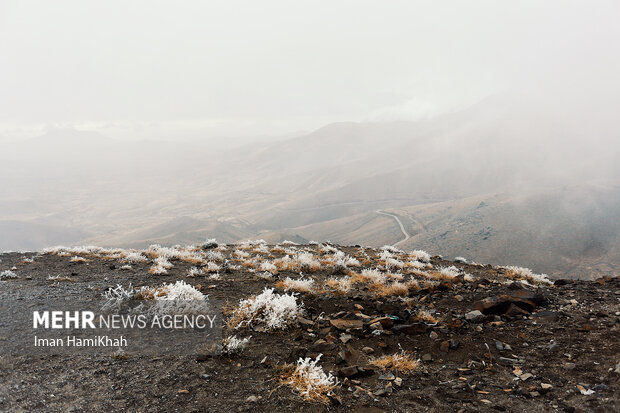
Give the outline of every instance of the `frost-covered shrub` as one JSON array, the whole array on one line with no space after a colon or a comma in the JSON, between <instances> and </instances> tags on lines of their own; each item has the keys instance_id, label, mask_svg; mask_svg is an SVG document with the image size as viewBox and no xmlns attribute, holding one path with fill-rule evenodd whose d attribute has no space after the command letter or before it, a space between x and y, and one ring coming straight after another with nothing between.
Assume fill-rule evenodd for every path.
<instances>
[{"instance_id":1,"label":"frost-covered shrub","mask_svg":"<svg viewBox=\"0 0 620 413\"><path fill-rule=\"evenodd\" d=\"M240 339L233 335L234 336L229 336L222 341L222 354L232 355L241 353L247 346L251 338L251 337Z\"/></svg>"},{"instance_id":2,"label":"frost-covered shrub","mask_svg":"<svg viewBox=\"0 0 620 413\"><path fill-rule=\"evenodd\" d=\"M430 262L430 255L426 252L422 250L414 250L408 254L410 258L414 259L413 260L422 262L426 263Z\"/></svg>"},{"instance_id":3,"label":"frost-covered shrub","mask_svg":"<svg viewBox=\"0 0 620 413\"><path fill-rule=\"evenodd\" d=\"M337 293L342 294L347 294L351 290L352 286L352 281L350 277L334 278L332 277L325 282L326 285L332 289Z\"/></svg>"},{"instance_id":4,"label":"frost-covered shrub","mask_svg":"<svg viewBox=\"0 0 620 413\"><path fill-rule=\"evenodd\" d=\"M280 294L274 293L274 288L265 288L262 293L257 296L253 296L241 301L233 311L227 322L229 328L239 328L260 325L264 326L267 330L285 329L290 325L296 322L298 316L302 315L303 311L303 304L298 304L296 297L292 294Z\"/></svg>"},{"instance_id":5,"label":"frost-covered shrub","mask_svg":"<svg viewBox=\"0 0 620 413\"><path fill-rule=\"evenodd\" d=\"M529 268L525 268L516 266L510 266L506 267L501 267L506 269L505 276L512 279L528 281L534 284L553 284L548 278L547 274L536 274L532 272Z\"/></svg>"},{"instance_id":6,"label":"frost-covered shrub","mask_svg":"<svg viewBox=\"0 0 620 413\"><path fill-rule=\"evenodd\" d=\"M0 274L0 280L14 279L18 278L17 274L14 272L10 270L6 270L1 273Z\"/></svg>"},{"instance_id":7,"label":"frost-covered shrub","mask_svg":"<svg viewBox=\"0 0 620 413\"><path fill-rule=\"evenodd\" d=\"M386 275L378 270L376 269L364 269L361 273L355 274L352 278L353 283L371 283L384 284L386 281Z\"/></svg>"},{"instance_id":8,"label":"frost-covered shrub","mask_svg":"<svg viewBox=\"0 0 620 413\"><path fill-rule=\"evenodd\" d=\"M306 279L302 278L298 279L292 279L288 276L285 280L281 281L276 284L278 287L283 289L286 291L292 291L308 293L312 293L314 289L314 285L315 281L312 279Z\"/></svg>"},{"instance_id":9,"label":"frost-covered shrub","mask_svg":"<svg viewBox=\"0 0 620 413\"><path fill-rule=\"evenodd\" d=\"M200 269L196 267L192 267L188 270L187 277L193 278L197 276L202 275L203 273L202 269Z\"/></svg>"},{"instance_id":10,"label":"frost-covered shrub","mask_svg":"<svg viewBox=\"0 0 620 413\"><path fill-rule=\"evenodd\" d=\"M275 274L279 271L274 263L267 261L265 261L260 264L259 269L259 270L273 274Z\"/></svg>"},{"instance_id":11,"label":"frost-covered shrub","mask_svg":"<svg viewBox=\"0 0 620 413\"><path fill-rule=\"evenodd\" d=\"M146 257L141 253L133 251L134 252L130 252L126 253L122 259L124 262L135 263L140 263L148 261L147 257Z\"/></svg>"},{"instance_id":12,"label":"frost-covered shrub","mask_svg":"<svg viewBox=\"0 0 620 413\"><path fill-rule=\"evenodd\" d=\"M173 267L173 265L169 262L167 258L163 256L159 257L154 260L154 265L149 269L149 273L155 275L162 275L167 274L167 270Z\"/></svg>"},{"instance_id":13,"label":"frost-covered shrub","mask_svg":"<svg viewBox=\"0 0 620 413\"><path fill-rule=\"evenodd\" d=\"M330 395L332 390L337 386L338 382L336 378L330 373L326 374L323 369L318 363L322 355L320 355L314 360L307 358L300 358L296 364L292 373L283 375L281 379L282 382L289 385L299 393L301 397L308 401L318 401L326 403L329 400L327 396Z\"/></svg>"}]
</instances>

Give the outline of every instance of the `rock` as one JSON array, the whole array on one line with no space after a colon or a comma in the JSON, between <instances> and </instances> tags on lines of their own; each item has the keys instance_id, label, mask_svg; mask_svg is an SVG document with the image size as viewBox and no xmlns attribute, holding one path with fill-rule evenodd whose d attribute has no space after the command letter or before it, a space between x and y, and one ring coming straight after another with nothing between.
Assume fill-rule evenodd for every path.
<instances>
[{"instance_id":1,"label":"rock","mask_svg":"<svg viewBox=\"0 0 620 413\"><path fill-rule=\"evenodd\" d=\"M520 297L517 293L510 295L504 295L486 298L478 302L474 305L474 309L479 311L483 314L490 314L501 315L505 314L511 306L515 306L527 313L531 312L536 308L536 304L532 301L526 298Z\"/></svg>"},{"instance_id":2,"label":"rock","mask_svg":"<svg viewBox=\"0 0 620 413\"><path fill-rule=\"evenodd\" d=\"M371 325L376 323L380 323L383 329L388 329L392 328L393 324L393 319L390 317L380 317L371 320L367 323Z\"/></svg>"},{"instance_id":3,"label":"rock","mask_svg":"<svg viewBox=\"0 0 620 413\"><path fill-rule=\"evenodd\" d=\"M432 355L429 353L425 353L422 357L422 361L427 362L432 361Z\"/></svg>"},{"instance_id":4,"label":"rock","mask_svg":"<svg viewBox=\"0 0 620 413\"><path fill-rule=\"evenodd\" d=\"M544 393L551 391L553 389L553 385L546 383L542 383L540 384L541 388L541 392Z\"/></svg>"},{"instance_id":5,"label":"rock","mask_svg":"<svg viewBox=\"0 0 620 413\"><path fill-rule=\"evenodd\" d=\"M354 303L354 308L356 308L358 310L363 311L364 309L365 308L361 305L356 303L355 305Z\"/></svg>"},{"instance_id":6,"label":"rock","mask_svg":"<svg viewBox=\"0 0 620 413\"><path fill-rule=\"evenodd\" d=\"M352 338L353 337L349 334L341 334L340 337L340 341L345 344L351 340Z\"/></svg>"},{"instance_id":7,"label":"rock","mask_svg":"<svg viewBox=\"0 0 620 413\"><path fill-rule=\"evenodd\" d=\"M343 405L342 404L342 399L336 395L330 394L327 396L332 405L337 406Z\"/></svg>"},{"instance_id":8,"label":"rock","mask_svg":"<svg viewBox=\"0 0 620 413\"><path fill-rule=\"evenodd\" d=\"M571 370L575 369L576 365L575 363L567 362L562 366L567 370Z\"/></svg>"},{"instance_id":9,"label":"rock","mask_svg":"<svg viewBox=\"0 0 620 413\"><path fill-rule=\"evenodd\" d=\"M448 352L448 351L450 347L450 343L447 341L443 341L440 345L440 350L443 352Z\"/></svg>"},{"instance_id":10,"label":"rock","mask_svg":"<svg viewBox=\"0 0 620 413\"><path fill-rule=\"evenodd\" d=\"M499 357L499 363L503 365L514 365L518 363L519 361L516 359L503 357Z\"/></svg>"},{"instance_id":11,"label":"rock","mask_svg":"<svg viewBox=\"0 0 620 413\"><path fill-rule=\"evenodd\" d=\"M484 318L484 314L479 310L474 310L465 314L465 319L468 321L472 322L476 322L480 321Z\"/></svg>"},{"instance_id":12,"label":"rock","mask_svg":"<svg viewBox=\"0 0 620 413\"><path fill-rule=\"evenodd\" d=\"M342 349L338 354L337 358L336 359L336 364L338 364L349 363L352 359L352 352L347 349Z\"/></svg>"},{"instance_id":13,"label":"rock","mask_svg":"<svg viewBox=\"0 0 620 413\"><path fill-rule=\"evenodd\" d=\"M498 351L504 351L504 345L501 341L495 340L495 346Z\"/></svg>"},{"instance_id":14,"label":"rock","mask_svg":"<svg viewBox=\"0 0 620 413\"><path fill-rule=\"evenodd\" d=\"M530 378L533 377L533 374L529 373L526 373L519 376L519 377L522 381L526 381Z\"/></svg>"},{"instance_id":15,"label":"rock","mask_svg":"<svg viewBox=\"0 0 620 413\"><path fill-rule=\"evenodd\" d=\"M374 353L375 350L371 347L364 347L363 346L362 351L367 354L371 354Z\"/></svg>"},{"instance_id":16,"label":"rock","mask_svg":"<svg viewBox=\"0 0 620 413\"><path fill-rule=\"evenodd\" d=\"M378 396L384 397L385 396L389 395L390 391L388 389L384 388L382 389L380 389L374 392L373 395Z\"/></svg>"},{"instance_id":17,"label":"rock","mask_svg":"<svg viewBox=\"0 0 620 413\"><path fill-rule=\"evenodd\" d=\"M597 391L605 391L609 389L609 387L607 385L603 384L598 384L593 387L592 390Z\"/></svg>"},{"instance_id":18,"label":"rock","mask_svg":"<svg viewBox=\"0 0 620 413\"><path fill-rule=\"evenodd\" d=\"M429 327L423 323L414 323L410 324L397 325L392 328L392 332L409 335L425 334Z\"/></svg>"},{"instance_id":19,"label":"rock","mask_svg":"<svg viewBox=\"0 0 620 413\"><path fill-rule=\"evenodd\" d=\"M207 380L211 378L211 376L205 373L204 373L200 375L201 378L205 380Z\"/></svg>"},{"instance_id":20,"label":"rock","mask_svg":"<svg viewBox=\"0 0 620 413\"><path fill-rule=\"evenodd\" d=\"M378 377L379 380L385 380L392 381L395 379L395 375L393 373L389 372L389 373L384 374Z\"/></svg>"},{"instance_id":21,"label":"rock","mask_svg":"<svg viewBox=\"0 0 620 413\"><path fill-rule=\"evenodd\" d=\"M341 377L345 377L350 378L358 376L360 372L357 367L358 366L346 366L348 367L344 367L339 370L338 371L338 376Z\"/></svg>"},{"instance_id":22,"label":"rock","mask_svg":"<svg viewBox=\"0 0 620 413\"><path fill-rule=\"evenodd\" d=\"M458 302L462 302L463 301L463 297L460 295L455 295L455 297L454 297Z\"/></svg>"},{"instance_id":23,"label":"rock","mask_svg":"<svg viewBox=\"0 0 620 413\"><path fill-rule=\"evenodd\" d=\"M455 350L456 348L457 350L460 345L460 341L452 339L450 340L449 341L449 348Z\"/></svg>"},{"instance_id":24,"label":"rock","mask_svg":"<svg viewBox=\"0 0 620 413\"><path fill-rule=\"evenodd\" d=\"M382 331L383 329L383 328L381 324L382 323L376 322L375 323L371 323L369 326L370 329L374 331Z\"/></svg>"},{"instance_id":25,"label":"rock","mask_svg":"<svg viewBox=\"0 0 620 413\"><path fill-rule=\"evenodd\" d=\"M433 340L437 339L438 338L438 334L434 331L432 331L429 335L429 337Z\"/></svg>"},{"instance_id":26,"label":"rock","mask_svg":"<svg viewBox=\"0 0 620 413\"><path fill-rule=\"evenodd\" d=\"M255 403L259 401L258 397L254 395L250 395L246 400L246 402Z\"/></svg>"},{"instance_id":27,"label":"rock","mask_svg":"<svg viewBox=\"0 0 620 413\"><path fill-rule=\"evenodd\" d=\"M402 384L402 380L403 382L402 378L398 377L396 377L393 382L396 386L400 387Z\"/></svg>"},{"instance_id":28,"label":"rock","mask_svg":"<svg viewBox=\"0 0 620 413\"><path fill-rule=\"evenodd\" d=\"M529 312L522 308L514 304L510 304L508 308L505 313L506 316L514 318L518 316L525 316L529 315Z\"/></svg>"},{"instance_id":29,"label":"rock","mask_svg":"<svg viewBox=\"0 0 620 413\"><path fill-rule=\"evenodd\" d=\"M363 328L363 321L361 320L356 320L336 319L332 319L331 321L330 319L330 324L334 327L340 330L356 329L360 329Z\"/></svg>"},{"instance_id":30,"label":"rock","mask_svg":"<svg viewBox=\"0 0 620 413\"><path fill-rule=\"evenodd\" d=\"M310 320L300 316L298 316L297 319L298 323L302 326L306 328L310 328L310 327L314 326L314 322Z\"/></svg>"}]
</instances>

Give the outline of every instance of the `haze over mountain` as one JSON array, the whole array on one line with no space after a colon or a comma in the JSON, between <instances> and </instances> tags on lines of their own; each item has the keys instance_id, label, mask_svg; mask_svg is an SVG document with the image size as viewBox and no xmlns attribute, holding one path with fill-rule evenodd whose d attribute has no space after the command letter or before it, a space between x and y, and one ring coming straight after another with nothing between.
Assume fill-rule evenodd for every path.
<instances>
[{"instance_id":1,"label":"haze over mountain","mask_svg":"<svg viewBox=\"0 0 620 413\"><path fill-rule=\"evenodd\" d=\"M507 94L492 96L464 110L417 122L334 123L301 137L221 149L199 142L176 143L151 141L119 142L96 133L71 130L51 130L43 137L28 140L3 142L0 154L0 220L2 249L37 249L59 243L142 246L152 243L197 243L210 236L227 243L257 237L273 242L289 239L296 241L321 240L377 246L399 242L404 236L395 218L376 211L396 215L411 238L397 245L404 249L422 248L437 254L460 256L476 261L527 266L556 275L589 277L600 272L616 272L620 256L620 191L618 147L609 136L620 136L616 124L599 122L591 131L587 117L574 119L535 100Z\"/></svg>"}]
</instances>

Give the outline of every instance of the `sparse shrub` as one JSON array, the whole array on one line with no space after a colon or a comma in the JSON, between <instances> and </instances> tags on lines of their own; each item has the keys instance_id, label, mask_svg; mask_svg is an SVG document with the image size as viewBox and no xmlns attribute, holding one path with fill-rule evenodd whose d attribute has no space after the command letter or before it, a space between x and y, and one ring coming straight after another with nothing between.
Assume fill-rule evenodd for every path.
<instances>
[{"instance_id":1,"label":"sparse shrub","mask_svg":"<svg viewBox=\"0 0 620 413\"><path fill-rule=\"evenodd\" d=\"M149 273L153 275L162 275L167 274L167 270L173 267L173 265L164 257L159 257L154 260L154 265L149 269Z\"/></svg>"},{"instance_id":2,"label":"sparse shrub","mask_svg":"<svg viewBox=\"0 0 620 413\"><path fill-rule=\"evenodd\" d=\"M234 336L229 336L222 340L222 354L233 355L241 353L247 346L252 336L246 338L240 339L233 335Z\"/></svg>"},{"instance_id":3,"label":"sparse shrub","mask_svg":"<svg viewBox=\"0 0 620 413\"><path fill-rule=\"evenodd\" d=\"M437 323L439 320L430 313L429 311L425 310L419 310L416 314L414 318L418 321L432 323Z\"/></svg>"},{"instance_id":4,"label":"sparse shrub","mask_svg":"<svg viewBox=\"0 0 620 413\"><path fill-rule=\"evenodd\" d=\"M277 274L278 270L276 266L271 262L267 261L263 261L265 262L262 262L259 268L262 271L268 272L272 274Z\"/></svg>"},{"instance_id":5,"label":"sparse shrub","mask_svg":"<svg viewBox=\"0 0 620 413\"><path fill-rule=\"evenodd\" d=\"M272 273L265 271L257 274L256 273L256 278L267 281L272 281L274 277Z\"/></svg>"},{"instance_id":6,"label":"sparse shrub","mask_svg":"<svg viewBox=\"0 0 620 413\"><path fill-rule=\"evenodd\" d=\"M408 254L410 258L411 258L416 261L424 262L425 263L429 263L431 258L429 254L426 252L422 250L414 250Z\"/></svg>"},{"instance_id":7,"label":"sparse shrub","mask_svg":"<svg viewBox=\"0 0 620 413\"><path fill-rule=\"evenodd\" d=\"M386 281L386 276L377 269L365 269L360 273L356 273L351 277L354 284L359 283L363 283L384 284Z\"/></svg>"},{"instance_id":8,"label":"sparse shrub","mask_svg":"<svg viewBox=\"0 0 620 413\"><path fill-rule=\"evenodd\" d=\"M87 263L88 261L87 259L79 256L75 256L70 259L70 262L75 263Z\"/></svg>"},{"instance_id":9,"label":"sparse shrub","mask_svg":"<svg viewBox=\"0 0 620 413\"><path fill-rule=\"evenodd\" d=\"M332 289L335 293L345 295L351 290L352 286L352 281L350 277L336 278L332 277L325 282L326 286Z\"/></svg>"},{"instance_id":10,"label":"sparse shrub","mask_svg":"<svg viewBox=\"0 0 620 413\"><path fill-rule=\"evenodd\" d=\"M407 284L398 282L394 282L390 284L381 284L377 286L376 295L384 297L387 296L404 296L408 295L409 290Z\"/></svg>"},{"instance_id":11,"label":"sparse shrub","mask_svg":"<svg viewBox=\"0 0 620 413\"><path fill-rule=\"evenodd\" d=\"M370 361L371 364L386 370L393 370L403 374L412 374L419 366L419 361L407 352L403 351L403 352L390 355L386 355Z\"/></svg>"},{"instance_id":12,"label":"sparse shrub","mask_svg":"<svg viewBox=\"0 0 620 413\"><path fill-rule=\"evenodd\" d=\"M0 280L15 279L19 278L18 277L16 273L10 270L6 270L1 273L0 274Z\"/></svg>"},{"instance_id":13,"label":"sparse shrub","mask_svg":"<svg viewBox=\"0 0 620 413\"><path fill-rule=\"evenodd\" d=\"M528 281L534 284L546 284L551 285L552 283L548 278L547 274L536 274L532 272L529 268L525 268L516 266L509 266L507 267L500 267L505 269L505 276L511 279Z\"/></svg>"},{"instance_id":14,"label":"sparse shrub","mask_svg":"<svg viewBox=\"0 0 620 413\"><path fill-rule=\"evenodd\" d=\"M227 321L227 327L235 329L257 325L264 325L268 330L285 329L297 321L297 317L301 315L303 305L298 305L296 297L292 294L278 294L273 292L273 288L265 288L261 294L257 296L253 296L241 301L237 307L233 310L231 315Z\"/></svg>"},{"instance_id":15,"label":"sparse shrub","mask_svg":"<svg viewBox=\"0 0 620 413\"><path fill-rule=\"evenodd\" d=\"M321 356L320 354L315 360L308 358L304 359L300 358L291 372L284 372L280 378L280 381L288 385L298 392L303 399L307 401L318 401L324 403L328 402L328 397L337 385L338 381L331 373L326 374L321 366L317 366Z\"/></svg>"},{"instance_id":16,"label":"sparse shrub","mask_svg":"<svg viewBox=\"0 0 620 413\"><path fill-rule=\"evenodd\" d=\"M302 279L304 278L296 279L292 279L288 277L282 281L279 281L276 286L286 291L293 291L306 293L311 294L314 290L314 285L315 281L312 279Z\"/></svg>"},{"instance_id":17,"label":"sparse shrub","mask_svg":"<svg viewBox=\"0 0 620 413\"><path fill-rule=\"evenodd\" d=\"M193 278L197 276L202 275L203 273L202 269L200 269L196 267L192 267L188 270L187 277Z\"/></svg>"}]
</instances>

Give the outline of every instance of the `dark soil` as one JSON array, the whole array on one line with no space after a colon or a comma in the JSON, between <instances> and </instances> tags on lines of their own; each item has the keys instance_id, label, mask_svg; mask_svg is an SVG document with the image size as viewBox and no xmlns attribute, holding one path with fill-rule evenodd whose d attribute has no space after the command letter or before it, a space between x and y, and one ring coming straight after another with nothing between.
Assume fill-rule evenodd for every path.
<instances>
[{"instance_id":1,"label":"dark soil","mask_svg":"<svg viewBox=\"0 0 620 413\"><path fill-rule=\"evenodd\" d=\"M110 356L64 356L0 355L0 411L135 411L161 412L237 411L354 411L361 412L470 411L566 411L620 411L620 280L562 281L549 288L494 282L502 277L493 267L451 263L433 257L434 266L456 265L474 276L474 282L446 282L435 288L411 292L408 306L397 297L376 298L364 289L348 295L300 295L312 326L296 326L282 332L234 331L239 337L253 336L248 346L240 355L204 357L191 354L182 357ZM96 258L87 263L70 263L70 257L40 255L31 263L22 263L25 254L12 253L0 255L0 271L16 266L17 279L0 281L0 292L44 288L59 295L80 292L96 297L115 284L156 285L181 279L199 287L202 292L231 305L274 284L243 270L223 273L220 281L185 277L191 264L177 261L167 276L148 275L149 264L133 264L133 270L121 270L118 262ZM293 363L300 357L314 357L321 353L323 370L337 374L346 367L357 366L370 374L362 377L339 377L340 382L328 404L308 402L278 380L279 365ZM368 364L371 358L404 350L423 360L418 371L409 375L393 372L403 383L378 379L385 372ZM528 296L535 309L506 316L506 307L469 321L464 317L482 299L504 295L516 299L519 294ZM330 325L330 319L358 319L356 311L372 317L394 316L394 324L379 335L373 334L365 323L363 330L341 331ZM430 310L440 323L417 325L417 331L398 332L398 326L410 324L409 314L417 309ZM66 277L74 281L50 281L50 275ZM320 280L331 275L330 271L311 274ZM342 350L351 351L344 362L338 358ZM340 336L349 333L352 339L344 345ZM538 293L536 300L529 295L522 290ZM362 350L365 346L374 349L371 355ZM298 275L284 272L279 277ZM354 249L341 248L349 254Z\"/></svg>"}]
</instances>

